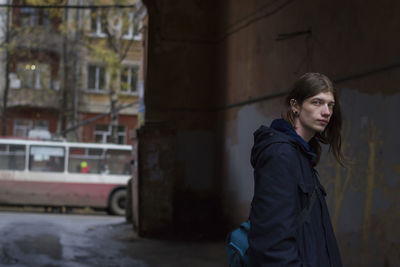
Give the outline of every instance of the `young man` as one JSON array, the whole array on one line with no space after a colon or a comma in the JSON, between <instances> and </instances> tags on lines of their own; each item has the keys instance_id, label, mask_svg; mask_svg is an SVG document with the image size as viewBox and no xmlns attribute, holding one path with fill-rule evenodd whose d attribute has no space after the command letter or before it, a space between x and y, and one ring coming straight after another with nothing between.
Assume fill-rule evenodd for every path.
<instances>
[{"instance_id":1,"label":"young man","mask_svg":"<svg viewBox=\"0 0 400 267\"><path fill-rule=\"evenodd\" d=\"M283 119L274 120L270 127L262 126L254 133L255 141L252 151L251 160L254 169L255 189L250 216L249 250L248 254L250 266L314 266L318 267L333 266L342 266L340 255L335 236L332 227L325 199L326 193L319 181L315 167L319 161L321 150L320 143L329 144L331 151L339 163L343 165L343 155L341 151L341 131L342 121L340 107L336 92L330 80L324 75L317 73L307 73L298 79L293 86L286 99L285 103L287 110L283 115ZM305 216L300 214L309 209Z\"/></svg>"}]
</instances>

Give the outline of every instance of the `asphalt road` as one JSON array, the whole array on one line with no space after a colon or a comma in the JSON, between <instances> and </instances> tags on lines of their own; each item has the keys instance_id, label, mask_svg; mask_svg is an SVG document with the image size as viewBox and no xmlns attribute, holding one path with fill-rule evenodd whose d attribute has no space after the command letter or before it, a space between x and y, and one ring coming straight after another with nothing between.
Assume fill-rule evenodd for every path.
<instances>
[{"instance_id":1,"label":"asphalt road","mask_svg":"<svg viewBox=\"0 0 400 267\"><path fill-rule=\"evenodd\" d=\"M200 242L202 243L154 240L138 238L131 229L131 225L126 223L123 217L100 215L44 214L46 213L0 212L0 266L25 267L81 267L96 266L103 267L146 266L209 267L226 266L223 244L220 242L214 243Z\"/></svg>"}]
</instances>

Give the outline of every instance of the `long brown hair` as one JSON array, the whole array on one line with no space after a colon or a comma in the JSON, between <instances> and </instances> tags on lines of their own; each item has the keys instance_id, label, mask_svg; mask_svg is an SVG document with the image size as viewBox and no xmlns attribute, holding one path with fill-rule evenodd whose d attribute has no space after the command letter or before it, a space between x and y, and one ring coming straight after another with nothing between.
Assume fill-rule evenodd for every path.
<instances>
[{"instance_id":1,"label":"long brown hair","mask_svg":"<svg viewBox=\"0 0 400 267\"><path fill-rule=\"evenodd\" d=\"M310 146L312 146L317 153L318 159L318 163L321 155L321 147L320 143L329 144L329 150L334 156L338 163L344 166L344 156L342 151L341 142L342 116L337 92L329 78L322 74L318 73L306 73L295 82L285 100L286 111L281 116L295 127L295 119L296 115L293 113L290 102L293 98L301 106L305 100L322 92L330 92L334 95L335 104L333 109L333 113L327 126L323 132L318 132L309 142Z\"/></svg>"}]
</instances>

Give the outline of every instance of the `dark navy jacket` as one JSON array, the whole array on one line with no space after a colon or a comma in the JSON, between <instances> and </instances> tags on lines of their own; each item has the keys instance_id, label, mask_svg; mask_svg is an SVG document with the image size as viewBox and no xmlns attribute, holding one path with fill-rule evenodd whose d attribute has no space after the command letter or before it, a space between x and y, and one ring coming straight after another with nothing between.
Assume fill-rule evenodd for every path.
<instances>
[{"instance_id":1,"label":"dark navy jacket","mask_svg":"<svg viewBox=\"0 0 400 267\"><path fill-rule=\"evenodd\" d=\"M249 236L249 260L252 266L309 266L322 267L329 266L336 267L342 265L339 251L331 223L325 199L326 193L319 181L314 167L316 163L316 154L312 152L309 146L294 130L288 122L280 119L273 122L270 128L262 125L254 134L255 141L252 151L251 162L254 169L255 189L250 216L251 226ZM317 198L307 219L304 224L297 228L296 221L298 215L305 206L306 208L313 189L317 188Z\"/></svg>"}]
</instances>

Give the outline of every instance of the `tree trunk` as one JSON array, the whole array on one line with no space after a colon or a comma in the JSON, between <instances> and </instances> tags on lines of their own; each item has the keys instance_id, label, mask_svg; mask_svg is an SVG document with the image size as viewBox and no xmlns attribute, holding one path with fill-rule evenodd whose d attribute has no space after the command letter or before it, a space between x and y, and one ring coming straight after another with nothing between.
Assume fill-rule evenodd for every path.
<instances>
[{"instance_id":1,"label":"tree trunk","mask_svg":"<svg viewBox=\"0 0 400 267\"><path fill-rule=\"evenodd\" d=\"M61 102L60 119L60 124L61 122L60 128L60 132L64 133L66 128L67 128L67 110L69 83L69 79L68 81L69 75L68 54L68 37L66 32L63 37L63 70L63 89ZM68 9L64 9L64 20L67 24L68 22ZM63 134L63 137L66 137L66 134Z\"/></svg>"},{"instance_id":2,"label":"tree trunk","mask_svg":"<svg viewBox=\"0 0 400 267\"><path fill-rule=\"evenodd\" d=\"M111 119L110 123L111 127L111 142L115 144L118 144L118 112L117 110L118 96L114 88L116 87L112 86L111 90L112 90L110 94L111 94L110 98L111 102Z\"/></svg>"},{"instance_id":3,"label":"tree trunk","mask_svg":"<svg viewBox=\"0 0 400 267\"><path fill-rule=\"evenodd\" d=\"M6 34L5 38L6 48L6 55L5 84L3 97L2 116L2 127L1 132L2 136L7 135L7 104L8 100L9 82L9 61L10 57L9 52L10 31L10 22L9 24L10 16L10 7L7 7L6 24ZM7 1L7 4L9 4L9 1Z\"/></svg>"}]
</instances>

